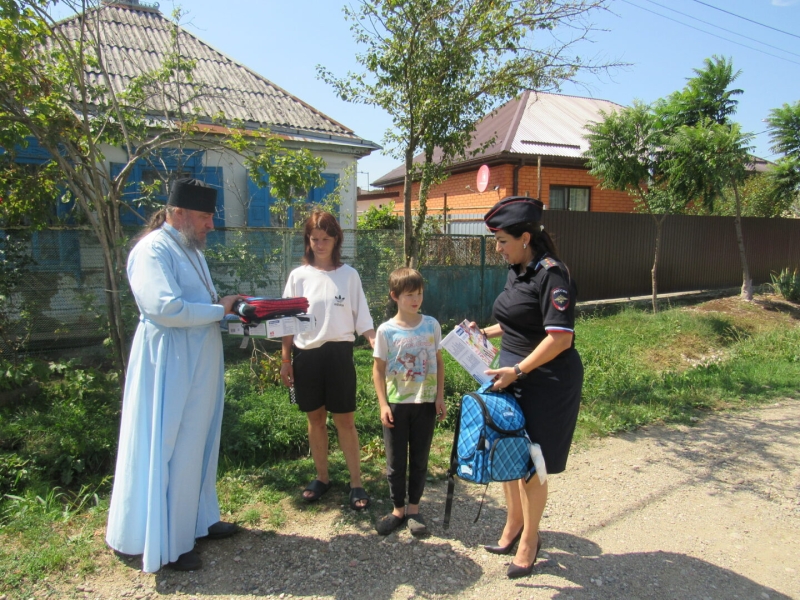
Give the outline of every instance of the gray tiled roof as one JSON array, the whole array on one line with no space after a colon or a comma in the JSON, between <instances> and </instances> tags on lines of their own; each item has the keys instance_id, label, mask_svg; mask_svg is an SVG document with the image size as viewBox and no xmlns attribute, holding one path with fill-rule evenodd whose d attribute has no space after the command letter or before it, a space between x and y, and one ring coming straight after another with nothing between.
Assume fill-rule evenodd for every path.
<instances>
[{"instance_id":1,"label":"gray tiled roof","mask_svg":"<svg viewBox=\"0 0 800 600\"><path fill-rule=\"evenodd\" d=\"M482 120L477 126L470 149L477 148L493 138L493 142L480 154L453 166L457 168L459 164L479 162L504 156L510 158L527 155L579 160L589 145L584 138L586 123L602 121L600 110L609 113L622 107L617 104L604 100L532 91L526 91L520 96L510 101ZM393 184L403 180L405 168L401 165L372 183L379 186ZM421 162L422 154L413 159ZM434 158L438 160L438 152Z\"/></svg>"},{"instance_id":2,"label":"gray tiled roof","mask_svg":"<svg viewBox=\"0 0 800 600\"><path fill-rule=\"evenodd\" d=\"M229 119L240 120L251 126L266 126L277 133L284 132L300 134L298 139L310 139L358 145L370 149L379 148L374 143L361 139L350 129L323 114L258 74L220 52L182 28L178 30L182 54L197 61L192 77L204 87L203 93L190 101L187 108L205 118L210 118L221 112ZM170 49L174 24L154 8L109 4L89 13L100 15L101 46L113 88L117 92L124 90L135 76L159 67L164 56ZM60 22L58 26L74 40L78 32L78 16ZM153 96L149 104L155 115L164 110L164 103L159 96ZM100 84L101 73L94 71L87 74L89 82ZM181 92L185 97L190 91L189 85L171 88L172 93Z\"/></svg>"}]
</instances>

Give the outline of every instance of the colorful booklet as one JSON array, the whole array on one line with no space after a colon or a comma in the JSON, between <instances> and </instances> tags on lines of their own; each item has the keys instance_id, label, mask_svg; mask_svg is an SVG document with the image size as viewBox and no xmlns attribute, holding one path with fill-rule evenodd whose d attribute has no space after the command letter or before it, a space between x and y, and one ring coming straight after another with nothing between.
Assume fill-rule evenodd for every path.
<instances>
[{"instance_id":1,"label":"colorful booklet","mask_svg":"<svg viewBox=\"0 0 800 600\"><path fill-rule=\"evenodd\" d=\"M493 376L484 374L484 370L497 368L499 359L498 351L485 336L476 329L470 329L468 320L464 320L451 331L441 342L442 347L469 373L480 383L483 384L493 379Z\"/></svg>"}]
</instances>

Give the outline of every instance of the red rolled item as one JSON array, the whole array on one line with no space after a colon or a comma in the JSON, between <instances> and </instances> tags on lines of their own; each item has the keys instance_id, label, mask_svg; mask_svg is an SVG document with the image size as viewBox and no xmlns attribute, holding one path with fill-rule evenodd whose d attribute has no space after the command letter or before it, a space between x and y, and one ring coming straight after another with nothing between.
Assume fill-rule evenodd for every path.
<instances>
[{"instance_id":1,"label":"red rolled item","mask_svg":"<svg viewBox=\"0 0 800 600\"><path fill-rule=\"evenodd\" d=\"M233 307L233 312L239 316L241 321L248 324L285 316L292 316L304 313L308 310L309 304L305 297L285 298L272 298L243 296L244 299L236 302Z\"/></svg>"}]
</instances>

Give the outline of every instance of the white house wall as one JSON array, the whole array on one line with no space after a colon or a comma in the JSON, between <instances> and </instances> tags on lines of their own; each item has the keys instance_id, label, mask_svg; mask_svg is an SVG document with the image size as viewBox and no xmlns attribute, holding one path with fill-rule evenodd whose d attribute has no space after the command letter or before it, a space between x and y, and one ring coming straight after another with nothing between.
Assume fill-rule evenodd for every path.
<instances>
[{"instance_id":1,"label":"white house wall","mask_svg":"<svg viewBox=\"0 0 800 600\"><path fill-rule=\"evenodd\" d=\"M204 167L223 167L223 186L226 227L246 227L247 208L249 204L248 187L248 174L240 155L228 150L204 150ZM348 180L350 184L343 188L340 211L340 222L343 229L355 229L357 217L356 200L357 192L356 173L357 156L331 152L314 152L315 156L321 157L326 163L325 173L337 175L341 184ZM127 163L127 153L121 148L106 146L103 150L105 157L105 167L109 168L110 163Z\"/></svg>"}]
</instances>

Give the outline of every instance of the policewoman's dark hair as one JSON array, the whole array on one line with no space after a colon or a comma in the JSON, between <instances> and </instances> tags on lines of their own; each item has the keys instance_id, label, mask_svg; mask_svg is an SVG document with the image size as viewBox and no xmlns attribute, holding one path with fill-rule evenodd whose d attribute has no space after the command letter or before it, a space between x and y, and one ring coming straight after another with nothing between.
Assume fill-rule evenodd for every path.
<instances>
[{"instance_id":1,"label":"policewoman's dark hair","mask_svg":"<svg viewBox=\"0 0 800 600\"><path fill-rule=\"evenodd\" d=\"M523 233L527 232L531 234L531 240L530 244L534 254L534 258L547 254L556 260L562 262L558 255L557 249L553 241L548 232L544 230L539 222L524 222L508 226L503 229L506 233L519 240Z\"/></svg>"},{"instance_id":2,"label":"policewoman's dark hair","mask_svg":"<svg viewBox=\"0 0 800 600\"><path fill-rule=\"evenodd\" d=\"M343 242L343 232L335 216L330 213L316 209L309 216L305 221L304 230L304 253L303 262L310 265L314 265L314 255L310 243L310 237L313 230L318 229L323 231L335 239L334 246L331 257L334 267L338 267L342 265L341 256L341 250Z\"/></svg>"}]
</instances>

